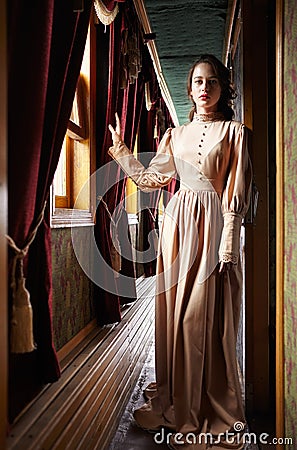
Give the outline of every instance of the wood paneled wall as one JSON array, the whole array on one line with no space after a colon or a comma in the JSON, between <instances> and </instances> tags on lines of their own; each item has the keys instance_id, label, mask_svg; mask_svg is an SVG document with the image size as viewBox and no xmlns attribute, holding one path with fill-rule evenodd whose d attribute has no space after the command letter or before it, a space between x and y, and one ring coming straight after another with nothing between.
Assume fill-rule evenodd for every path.
<instances>
[{"instance_id":1,"label":"wood paneled wall","mask_svg":"<svg viewBox=\"0 0 297 450\"><path fill-rule=\"evenodd\" d=\"M0 2L0 56L1 60L0 69L0 158L0 249L0 290L1 294L0 307L0 400L0 422L1 426L0 433L0 448L5 448L5 444L7 423L7 363L8 351L7 347L8 343L7 334L7 243L5 237L7 230L7 177L6 173L7 143L7 83L6 42L6 25L5 21L6 13L6 2Z\"/></svg>"}]
</instances>

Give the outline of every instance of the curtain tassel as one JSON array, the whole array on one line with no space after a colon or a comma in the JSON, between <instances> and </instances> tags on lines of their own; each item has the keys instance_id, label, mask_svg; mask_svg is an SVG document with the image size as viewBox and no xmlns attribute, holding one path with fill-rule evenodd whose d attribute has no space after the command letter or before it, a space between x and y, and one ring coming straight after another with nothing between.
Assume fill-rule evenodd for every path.
<instances>
[{"instance_id":1,"label":"curtain tassel","mask_svg":"<svg viewBox=\"0 0 297 450\"><path fill-rule=\"evenodd\" d=\"M10 236L6 235L9 245L15 253L12 265L11 277L12 301L12 313L10 325L10 347L12 353L24 353L31 352L36 349L34 341L33 326L33 312L30 300L30 294L25 285L25 279L23 271L23 261L28 252L30 244L32 243L36 235L38 228L42 221L44 216L44 212L46 205L46 201L37 221L37 223L33 231L31 232L23 249L18 248L14 241Z\"/></svg>"},{"instance_id":2,"label":"curtain tassel","mask_svg":"<svg viewBox=\"0 0 297 450\"><path fill-rule=\"evenodd\" d=\"M156 257L158 253L159 237L158 233L155 227L156 218L149 207L146 207L146 208L150 215L152 219L154 224L154 228L149 232L148 237L149 242L153 245L153 247Z\"/></svg>"},{"instance_id":3,"label":"curtain tassel","mask_svg":"<svg viewBox=\"0 0 297 450\"><path fill-rule=\"evenodd\" d=\"M25 279L23 275L23 259L18 259L17 266L18 266L19 274L16 278L15 286L13 286L13 298L12 313L10 333L10 344L12 353L25 353L30 352L36 349L34 342L33 331L33 313L30 301L30 295L25 286Z\"/></svg>"},{"instance_id":4,"label":"curtain tassel","mask_svg":"<svg viewBox=\"0 0 297 450\"><path fill-rule=\"evenodd\" d=\"M121 248L117 230L117 224L120 219L122 212L122 208L118 219L116 223L115 220L114 220L105 201L104 201L102 196L98 196L97 198L101 201L110 219L111 223L111 247L110 251L111 261L112 267L115 272L115 278L119 277L119 273L121 270L122 265Z\"/></svg>"}]
</instances>

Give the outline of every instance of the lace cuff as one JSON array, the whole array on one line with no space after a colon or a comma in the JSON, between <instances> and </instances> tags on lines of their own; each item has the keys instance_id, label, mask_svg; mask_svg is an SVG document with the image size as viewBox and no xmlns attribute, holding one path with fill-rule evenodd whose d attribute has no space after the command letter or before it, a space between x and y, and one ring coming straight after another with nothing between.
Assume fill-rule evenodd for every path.
<instances>
[{"instance_id":1,"label":"lace cuff","mask_svg":"<svg viewBox=\"0 0 297 450\"><path fill-rule=\"evenodd\" d=\"M231 263L235 265L238 263L238 256L234 255L229 255L225 254L220 256L220 262L227 263Z\"/></svg>"},{"instance_id":2,"label":"lace cuff","mask_svg":"<svg viewBox=\"0 0 297 450\"><path fill-rule=\"evenodd\" d=\"M130 151L127 147L123 141L119 141L117 144L109 148L108 153L112 158L116 159L119 157L132 154L131 153Z\"/></svg>"},{"instance_id":3,"label":"lace cuff","mask_svg":"<svg viewBox=\"0 0 297 450\"><path fill-rule=\"evenodd\" d=\"M157 152L151 160L147 168L136 158L134 156L127 147L124 142L120 141L114 146L109 148L108 153L121 167L128 177L129 176L143 192L148 192L159 189L165 186L169 183L176 172L174 160L170 147L170 141L171 137L169 129L160 142Z\"/></svg>"},{"instance_id":4,"label":"lace cuff","mask_svg":"<svg viewBox=\"0 0 297 450\"><path fill-rule=\"evenodd\" d=\"M224 213L224 224L219 250L219 262L230 262L237 265L239 255L240 239L240 232L242 221L242 217L235 213Z\"/></svg>"},{"instance_id":5,"label":"lace cuff","mask_svg":"<svg viewBox=\"0 0 297 450\"><path fill-rule=\"evenodd\" d=\"M123 141L119 141L118 143L113 146L109 148L108 153L120 166L125 173L129 177L137 184L137 179L144 169L144 166L136 159L135 159L133 155L129 149Z\"/></svg>"}]
</instances>

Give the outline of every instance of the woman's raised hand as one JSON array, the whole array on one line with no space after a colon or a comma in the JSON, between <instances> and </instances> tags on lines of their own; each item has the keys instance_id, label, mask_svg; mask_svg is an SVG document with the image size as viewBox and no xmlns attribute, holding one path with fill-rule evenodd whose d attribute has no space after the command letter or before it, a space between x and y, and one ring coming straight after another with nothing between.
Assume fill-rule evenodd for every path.
<instances>
[{"instance_id":1,"label":"woman's raised hand","mask_svg":"<svg viewBox=\"0 0 297 450\"><path fill-rule=\"evenodd\" d=\"M109 123L109 129L112 135L113 144L114 146L118 144L118 143L122 141L121 135L121 131L120 120L117 113L115 115L116 122L116 126L115 130Z\"/></svg>"}]
</instances>

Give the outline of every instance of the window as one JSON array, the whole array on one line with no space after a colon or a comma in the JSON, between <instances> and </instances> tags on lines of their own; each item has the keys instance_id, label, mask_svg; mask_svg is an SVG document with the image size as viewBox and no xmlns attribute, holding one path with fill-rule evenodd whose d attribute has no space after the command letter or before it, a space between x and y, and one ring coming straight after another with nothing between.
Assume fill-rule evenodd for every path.
<instances>
[{"instance_id":1,"label":"window","mask_svg":"<svg viewBox=\"0 0 297 450\"><path fill-rule=\"evenodd\" d=\"M125 201L125 207L128 214L129 222L131 224L138 223L138 215L140 207L139 202L139 190L134 182L128 177L126 182ZM161 191L159 200L158 205L158 219L161 223L163 216L164 207L163 200L163 191ZM138 134L136 137L133 153L136 158L138 157Z\"/></svg>"},{"instance_id":2,"label":"window","mask_svg":"<svg viewBox=\"0 0 297 450\"><path fill-rule=\"evenodd\" d=\"M94 219L93 214L95 207L94 193L91 185L89 185L90 176L95 168L95 158L93 154L95 151L92 147L91 132L90 134L92 116L90 109L90 98L92 93L91 74L92 63L91 46L91 33L89 28L80 75L78 81L71 114L61 151L59 163L55 174L52 189L51 201L52 205L52 227L65 227L73 225L90 225L94 224Z\"/></svg>"},{"instance_id":3,"label":"window","mask_svg":"<svg viewBox=\"0 0 297 450\"><path fill-rule=\"evenodd\" d=\"M125 207L128 214L129 222L132 223L137 223L138 219L137 220L138 206L138 189L135 183L128 177L126 182L125 201ZM134 156L137 157L138 149L138 136L136 136L135 143L133 151Z\"/></svg>"}]
</instances>

